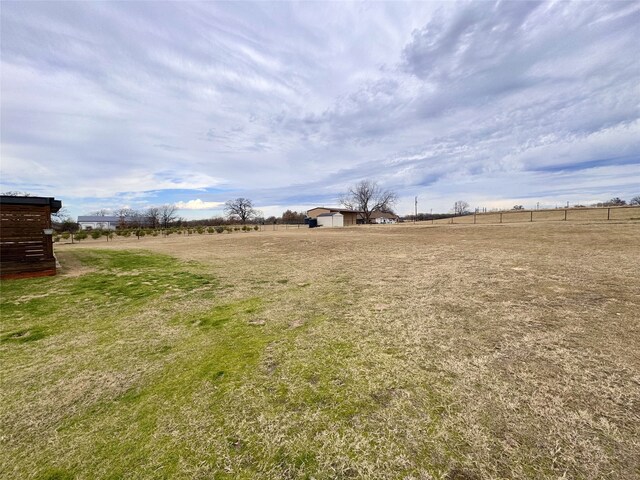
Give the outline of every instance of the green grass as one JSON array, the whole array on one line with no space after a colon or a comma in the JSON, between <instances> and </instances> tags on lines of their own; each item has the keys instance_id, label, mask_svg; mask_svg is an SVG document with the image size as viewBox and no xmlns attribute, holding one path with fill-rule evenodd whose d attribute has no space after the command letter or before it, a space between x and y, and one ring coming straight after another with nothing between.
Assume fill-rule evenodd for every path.
<instances>
[{"instance_id":1,"label":"green grass","mask_svg":"<svg viewBox=\"0 0 640 480\"><path fill-rule=\"evenodd\" d=\"M362 446L341 446L326 452L326 435L354 436L352 425L384 408L391 401L392 389L372 393L368 378L354 372L375 367L345 326L329 325L344 314L343 298L333 289L344 289L346 280L314 293L308 283L291 285L284 279L260 285L250 278L252 296L239 297L231 284L221 285L212 271L195 262L181 262L169 256L133 251L74 250L62 259L81 261L86 274L2 282L0 345L4 370L10 373L2 378L3 403L0 477L51 479L82 478L283 478L330 478L354 476L352 464ZM376 443L375 426L363 422L357 438ZM315 306L316 294L323 299L323 308ZM292 313L299 324L291 327Z\"/></svg>"},{"instance_id":2,"label":"green grass","mask_svg":"<svg viewBox=\"0 0 640 480\"><path fill-rule=\"evenodd\" d=\"M49 434L66 437L70 456L66 461L60 445L51 450L46 447L30 452L26 441L38 439L39 429L12 432L13 439L23 444L12 459L2 458L6 469L8 460L22 475L43 478L72 478L76 475L93 476L92 472L102 472L107 477L120 477L140 467L151 453L162 451L163 475L172 475L181 455L189 449L188 445L158 433L158 428L171 414L191 404L202 388L215 385L215 393L207 397L208 411L215 411L225 390L242 380L243 372L253 369L271 335L247 322L261 310L261 298L251 298L217 305L221 292L213 275L196 272L170 257L139 252L77 251L77 255L84 265L96 270L78 277L63 277L3 282L1 303L3 356L7 368L29 368L37 374L46 374L45 384L34 382L27 386L18 378L9 378L6 387L15 389L2 414L18 415L24 402L39 405L42 410L62 409L60 417L47 429ZM56 405L56 398L44 398L38 388L74 389L74 377L131 374L132 369L143 371L134 381L124 381L114 389L95 384L97 396L89 402L76 401L74 405ZM171 330L161 335L154 335L154 326ZM175 307L190 304L184 309Z\"/></svg>"}]
</instances>

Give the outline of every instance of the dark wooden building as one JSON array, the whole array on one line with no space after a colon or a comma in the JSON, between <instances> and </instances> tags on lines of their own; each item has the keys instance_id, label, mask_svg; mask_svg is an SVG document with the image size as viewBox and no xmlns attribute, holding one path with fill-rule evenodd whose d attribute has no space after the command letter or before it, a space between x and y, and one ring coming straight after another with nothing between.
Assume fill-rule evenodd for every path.
<instances>
[{"instance_id":1,"label":"dark wooden building","mask_svg":"<svg viewBox=\"0 0 640 480\"><path fill-rule=\"evenodd\" d=\"M0 196L0 278L19 278L54 275L56 271L56 263L53 253L51 214L59 211L62 205L61 201L45 197Z\"/></svg>"}]
</instances>

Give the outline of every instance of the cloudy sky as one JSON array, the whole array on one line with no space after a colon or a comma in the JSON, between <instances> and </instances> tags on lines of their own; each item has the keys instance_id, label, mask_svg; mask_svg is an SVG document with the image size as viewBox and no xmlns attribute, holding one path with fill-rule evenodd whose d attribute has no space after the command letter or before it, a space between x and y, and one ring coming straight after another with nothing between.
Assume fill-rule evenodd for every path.
<instances>
[{"instance_id":1,"label":"cloudy sky","mask_svg":"<svg viewBox=\"0 0 640 480\"><path fill-rule=\"evenodd\" d=\"M448 211L459 198L479 207L590 202L640 194L640 2L603 2L325 3L243 2L195 3L143 2L4 2L1 9L1 191L18 190L60 198L75 216L101 208L139 207L176 202L186 218L204 218L220 212L219 203L240 196L249 197L267 215L334 203L347 186L363 178L373 179L399 194L398 213L411 213L415 194L421 211Z\"/></svg>"}]
</instances>

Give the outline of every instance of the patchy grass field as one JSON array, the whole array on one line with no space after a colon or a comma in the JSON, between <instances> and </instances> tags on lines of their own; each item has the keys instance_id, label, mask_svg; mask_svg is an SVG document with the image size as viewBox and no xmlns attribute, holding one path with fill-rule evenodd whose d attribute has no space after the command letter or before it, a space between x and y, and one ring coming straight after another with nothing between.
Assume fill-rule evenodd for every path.
<instances>
[{"instance_id":1,"label":"patchy grass field","mask_svg":"<svg viewBox=\"0 0 640 480\"><path fill-rule=\"evenodd\" d=\"M57 254L64 268L58 277L2 282L0 341L2 372L0 384L0 477L5 478L71 479L118 478L458 478L640 478L640 224L522 224L507 225L391 226L261 232L246 234L159 238L58 246Z\"/></svg>"}]
</instances>

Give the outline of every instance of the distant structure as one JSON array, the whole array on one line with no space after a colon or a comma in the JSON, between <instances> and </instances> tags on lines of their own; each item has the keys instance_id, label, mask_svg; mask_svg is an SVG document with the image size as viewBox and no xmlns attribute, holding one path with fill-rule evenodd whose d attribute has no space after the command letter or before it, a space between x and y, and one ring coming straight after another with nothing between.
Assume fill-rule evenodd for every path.
<instances>
[{"instance_id":1,"label":"distant structure","mask_svg":"<svg viewBox=\"0 0 640 480\"><path fill-rule=\"evenodd\" d=\"M354 210L347 209L336 207L338 208L330 207L316 207L307 211L307 216L310 218L318 219L318 225L320 226L323 220L319 220L321 215L332 214L340 214L342 217L342 224L338 225L339 221L337 219L333 222L333 226L350 226L358 224L359 216L361 212ZM324 220L327 224L328 227L330 220Z\"/></svg>"},{"instance_id":2,"label":"distant structure","mask_svg":"<svg viewBox=\"0 0 640 480\"><path fill-rule=\"evenodd\" d=\"M0 278L4 279L13 278L23 278L56 275L56 262L53 252L51 214L59 211L62 206L61 201L48 197L12 196L0 196Z\"/></svg>"},{"instance_id":3,"label":"distant structure","mask_svg":"<svg viewBox=\"0 0 640 480\"><path fill-rule=\"evenodd\" d=\"M117 216L78 216L77 221L78 225L81 230L91 230L95 229L106 230L115 230L120 223L121 219Z\"/></svg>"},{"instance_id":4,"label":"distant structure","mask_svg":"<svg viewBox=\"0 0 640 480\"><path fill-rule=\"evenodd\" d=\"M371 223L380 224L393 224L398 223L399 219L398 215L393 213L377 211L371 212L370 219Z\"/></svg>"}]
</instances>

